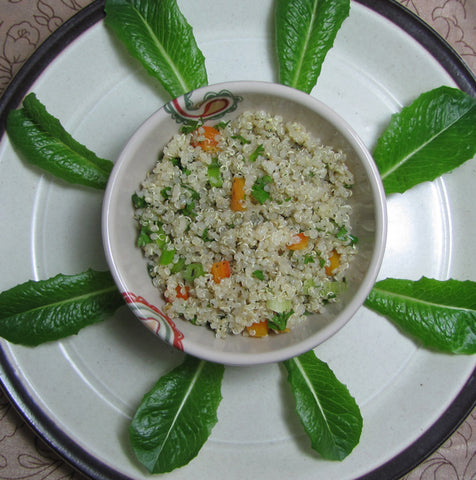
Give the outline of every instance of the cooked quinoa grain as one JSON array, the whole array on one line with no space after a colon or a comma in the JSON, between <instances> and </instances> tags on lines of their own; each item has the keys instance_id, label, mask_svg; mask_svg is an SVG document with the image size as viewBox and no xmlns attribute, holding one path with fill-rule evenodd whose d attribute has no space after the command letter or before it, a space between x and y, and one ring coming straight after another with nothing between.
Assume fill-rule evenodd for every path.
<instances>
[{"instance_id":1,"label":"cooked quinoa grain","mask_svg":"<svg viewBox=\"0 0 476 480\"><path fill-rule=\"evenodd\" d=\"M334 302L345 287L345 273L356 251L356 238L351 234L349 197L352 193L353 176L347 167L345 155L322 144L300 124L260 111L246 112L231 122L215 127L200 127L195 132L176 134L165 148L153 170L148 175L132 198L139 231L137 245L143 249L152 281L166 301L165 312L171 317L181 317L195 324L208 326L221 338L231 333L263 337L269 331L285 331L306 318L309 313L321 313L328 302Z\"/></svg>"}]
</instances>

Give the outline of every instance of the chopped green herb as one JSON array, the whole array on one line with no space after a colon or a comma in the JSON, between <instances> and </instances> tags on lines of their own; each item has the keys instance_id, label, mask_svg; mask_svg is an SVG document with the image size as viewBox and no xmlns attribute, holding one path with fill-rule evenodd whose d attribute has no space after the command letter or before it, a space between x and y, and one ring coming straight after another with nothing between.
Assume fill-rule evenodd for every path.
<instances>
[{"instance_id":1,"label":"chopped green herb","mask_svg":"<svg viewBox=\"0 0 476 480\"><path fill-rule=\"evenodd\" d=\"M222 129L226 128L226 126L231 122L229 121L222 121L218 123L217 123L214 128L217 129Z\"/></svg>"},{"instance_id":2,"label":"chopped green herb","mask_svg":"<svg viewBox=\"0 0 476 480\"><path fill-rule=\"evenodd\" d=\"M150 223L145 225L141 225L138 238L136 243L138 247L154 242L162 249L169 241L168 237L162 228L161 225L157 225L157 230L152 230ZM151 238L153 234L156 238Z\"/></svg>"},{"instance_id":3,"label":"chopped green herb","mask_svg":"<svg viewBox=\"0 0 476 480\"><path fill-rule=\"evenodd\" d=\"M185 124L181 127L180 132L185 134L190 133L194 131L203 125L203 120L202 119L195 121L191 121Z\"/></svg>"},{"instance_id":4,"label":"chopped green herb","mask_svg":"<svg viewBox=\"0 0 476 480\"><path fill-rule=\"evenodd\" d=\"M349 233L347 229L343 226L341 226L336 234L336 236L339 240L350 243L350 245L354 245L358 243L358 238L355 236Z\"/></svg>"},{"instance_id":5,"label":"chopped green herb","mask_svg":"<svg viewBox=\"0 0 476 480\"><path fill-rule=\"evenodd\" d=\"M205 228L200 238L205 242L210 242L214 240L210 238L208 234L208 228Z\"/></svg>"},{"instance_id":6,"label":"chopped green herb","mask_svg":"<svg viewBox=\"0 0 476 480\"><path fill-rule=\"evenodd\" d=\"M286 329L287 322L290 317L294 312L292 308L291 310L290 310L286 312L277 313L273 316L271 320L268 320L268 327L274 330L282 331Z\"/></svg>"},{"instance_id":7,"label":"chopped green herb","mask_svg":"<svg viewBox=\"0 0 476 480\"><path fill-rule=\"evenodd\" d=\"M134 193L131 198L133 204L135 208L145 208L147 205L147 203L144 198Z\"/></svg>"},{"instance_id":8,"label":"chopped green herb","mask_svg":"<svg viewBox=\"0 0 476 480\"><path fill-rule=\"evenodd\" d=\"M195 209L195 203L193 200L188 203L183 208L179 210L179 212L186 216L190 217L194 217L196 216Z\"/></svg>"},{"instance_id":9,"label":"chopped green herb","mask_svg":"<svg viewBox=\"0 0 476 480\"><path fill-rule=\"evenodd\" d=\"M337 232L336 234L336 238L337 238L344 241L346 240L348 231L347 230L344 226L341 226Z\"/></svg>"},{"instance_id":10,"label":"chopped green herb","mask_svg":"<svg viewBox=\"0 0 476 480\"><path fill-rule=\"evenodd\" d=\"M169 160L173 165L177 167L186 175L190 175L191 171L183 165L180 158L178 157L172 157L174 158L170 158Z\"/></svg>"},{"instance_id":11,"label":"chopped green herb","mask_svg":"<svg viewBox=\"0 0 476 480\"><path fill-rule=\"evenodd\" d=\"M191 187L189 185L185 184L182 183L181 186L191 192L191 196L192 200L198 200L200 197L199 193Z\"/></svg>"},{"instance_id":12,"label":"chopped green herb","mask_svg":"<svg viewBox=\"0 0 476 480\"><path fill-rule=\"evenodd\" d=\"M350 241L351 246L352 245L356 245L358 242L358 237L355 236L351 234L348 234L348 237Z\"/></svg>"},{"instance_id":13,"label":"chopped green herb","mask_svg":"<svg viewBox=\"0 0 476 480\"><path fill-rule=\"evenodd\" d=\"M178 168L182 169L181 160L179 157L172 157L174 158L169 158L169 161L175 166L180 167Z\"/></svg>"},{"instance_id":14,"label":"chopped green herb","mask_svg":"<svg viewBox=\"0 0 476 480\"><path fill-rule=\"evenodd\" d=\"M172 188L170 187L164 187L160 192L161 196L166 200L170 198L170 196Z\"/></svg>"},{"instance_id":15,"label":"chopped green herb","mask_svg":"<svg viewBox=\"0 0 476 480\"><path fill-rule=\"evenodd\" d=\"M259 270L256 270L252 272L252 276L262 281L264 281L264 275L263 271Z\"/></svg>"},{"instance_id":16,"label":"chopped green herb","mask_svg":"<svg viewBox=\"0 0 476 480\"><path fill-rule=\"evenodd\" d=\"M304 264L315 263L315 261L313 255L309 254L306 254L304 257Z\"/></svg>"},{"instance_id":17,"label":"chopped green herb","mask_svg":"<svg viewBox=\"0 0 476 480\"><path fill-rule=\"evenodd\" d=\"M191 200L188 202L186 204L183 208L179 210L179 212L186 216L191 217L195 217L196 215L195 210L196 202L200 197L199 193L194 190L193 188L188 185L182 183L181 186L187 190L191 193Z\"/></svg>"},{"instance_id":18,"label":"chopped green herb","mask_svg":"<svg viewBox=\"0 0 476 480\"><path fill-rule=\"evenodd\" d=\"M249 158L250 163L251 162L255 162L258 157L264 153L264 148L262 144L261 144L257 146L257 147L251 154Z\"/></svg>"},{"instance_id":19,"label":"chopped green herb","mask_svg":"<svg viewBox=\"0 0 476 480\"><path fill-rule=\"evenodd\" d=\"M230 138L239 140L241 144L248 144L252 142L248 140L241 135L234 135Z\"/></svg>"},{"instance_id":20,"label":"chopped green herb","mask_svg":"<svg viewBox=\"0 0 476 480\"><path fill-rule=\"evenodd\" d=\"M201 263L196 262L184 266L183 272L183 276L186 281L191 282L197 278L205 274L205 272Z\"/></svg>"},{"instance_id":21,"label":"chopped green herb","mask_svg":"<svg viewBox=\"0 0 476 480\"><path fill-rule=\"evenodd\" d=\"M263 176L257 179L252 187L251 195L255 200L261 204L265 204L263 203L270 198L270 193L265 190L265 188L268 184L273 182L272 178L268 175Z\"/></svg>"},{"instance_id":22,"label":"chopped green herb","mask_svg":"<svg viewBox=\"0 0 476 480\"><path fill-rule=\"evenodd\" d=\"M141 247L147 244L152 243L152 239L150 238L150 234L152 233L149 226L147 225L142 225L140 229L136 244L138 246L136 247Z\"/></svg>"}]
</instances>

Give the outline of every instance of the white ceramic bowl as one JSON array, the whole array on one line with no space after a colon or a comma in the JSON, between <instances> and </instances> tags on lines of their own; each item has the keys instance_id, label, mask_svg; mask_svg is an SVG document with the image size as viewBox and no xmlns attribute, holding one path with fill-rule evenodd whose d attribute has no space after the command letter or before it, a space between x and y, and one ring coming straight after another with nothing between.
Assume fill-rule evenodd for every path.
<instances>
[{"instance_id":1,"label":"white ceramic bowl","mask_svg":"<svg viewBox=\"0 0 476 480\"><path fill-rule=\"evenodd\" d=\"M104 198L102 225L104 245L108 264L119 289L135 315L155 334L168 343L191 355L211 361L231 365L249 365L282 361L312 349L335 333L349 321L365 300L374 283L382 261L386 237L386 199L378 171L370 154L352 129L332 110L311 96L295 89L272 83L244 81L212 85L198 89L165 105L142 124L128 142L119 157L111 174ZM164 301L151 282L141 250L136 247L137 229L133 214L131 198L148 171L152 169L162 149L179 130L182 119L202 117L204 121L228 120L247 110L260 110L282 115L285 120L297 120L324 143L346 151L349 166L355 178L351 202L353 209L351 220L354 235L359 238L358 253L346 275L348 287L339 302L330 305L325 314L314 315L285 334L268 336L260 339L232 334L225 339L218 339L212 331L180 319L170 319L163 312Z\"/></svg>"}]
</instances>

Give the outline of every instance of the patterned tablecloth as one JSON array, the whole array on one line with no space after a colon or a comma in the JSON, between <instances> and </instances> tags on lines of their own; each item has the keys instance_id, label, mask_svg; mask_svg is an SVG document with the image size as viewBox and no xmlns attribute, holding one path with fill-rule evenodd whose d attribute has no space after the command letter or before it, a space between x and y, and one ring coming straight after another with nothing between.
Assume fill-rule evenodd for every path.
<instances>
[{"instance_id":1,"label":"patterned tablecloth","mask_svg":"<svg viewBox=\"0 0 476 480\"><path fill-rule=\"evenodd\" d=\"M39 45L65 21L80 10L89 4L92 0L0 0L0 96L23 64ZM29 430L0 390L0 480L48 480L69 479L86 480L83 476L74 471ZM403 5L421 17L452 45L469 67L476 73L476 0L400 0ZM468 480L476 478L476 408L446 443L404 478L404 480Z\"/></svg>"}]
</instances>

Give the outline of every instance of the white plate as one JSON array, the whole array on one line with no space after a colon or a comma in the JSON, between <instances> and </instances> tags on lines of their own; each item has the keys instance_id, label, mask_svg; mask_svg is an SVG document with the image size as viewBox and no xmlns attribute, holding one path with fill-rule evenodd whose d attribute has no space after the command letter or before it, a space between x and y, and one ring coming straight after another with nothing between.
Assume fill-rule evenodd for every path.
<instances>
[{"instance_id":1,"label":"white plate","mask_svg":"<svg viewBox=\"0 0 476 480\"><path fill-rule=\"evenodd\" d=\"M214 479L269 478L277 479L353 478L366 474L398 455L430 428L459 395L475 368L476 356L453 356L429 352L401 334L390 322L362 308L346 327L316 350L353 394L361 408L364 424L361 442L344 462L326 462L313 452L294 413L294 404L281 366L275 364L251 368L226 368L218 423L201 452L189 465L161 477L169 479L202 478ZM169 348L140 324L125 307L111 320L82 330L78 336L32 349L2 342L2 381L18 406L37 430L74 464L96 478L150 478L133 457L127 438L128 423L141 399L160 376L182 360L182 354ZM106 268L100 236L101 192L71 187L21 162L5 136L0 145L0 244L2 263L1 291L31 278L42 279L58 274ZM425 91L443 84L455 85L450 75L420 44L390 21L352 1L351 15L345 22L312 94L332 107L352 125L370 149L393 113ZM103 157L114 159L130 135L145 118L169 99L165 92L133 62L100 22L85 32L54 60L32 86L39 98L77 139ZM476 214L472 198L476 164L474 159L447 176L388 199L389 227L388 244L380 278L389 276L416 279L423 275L436 278L476 279L476 258L471 254L476 230ZM210 0L179 1L205 55L210 83L243 79L277 81L273 49L272 0L224 0L210 9Z\"/></svg>"}]
</instances>

